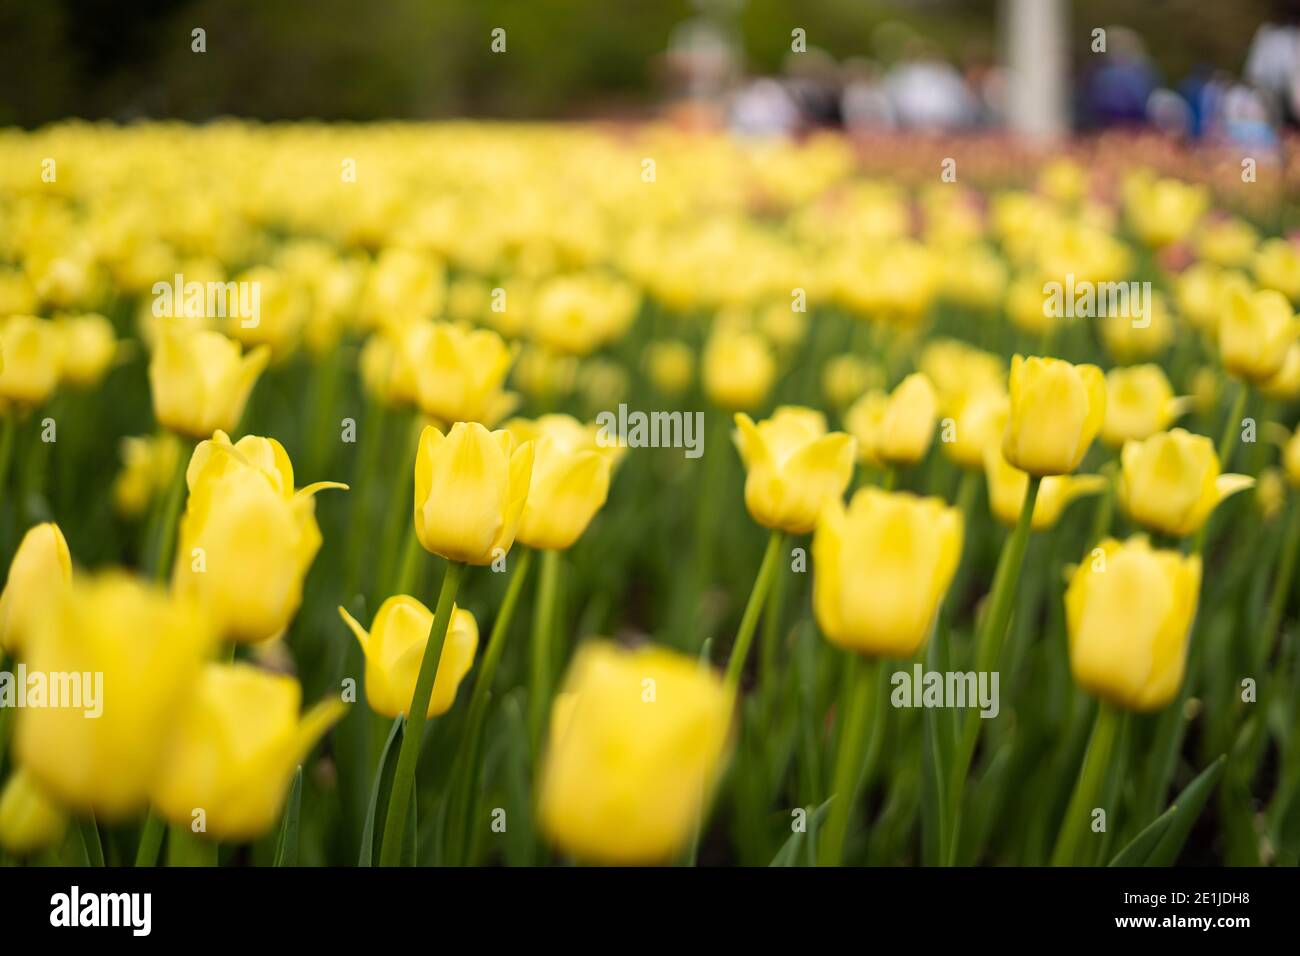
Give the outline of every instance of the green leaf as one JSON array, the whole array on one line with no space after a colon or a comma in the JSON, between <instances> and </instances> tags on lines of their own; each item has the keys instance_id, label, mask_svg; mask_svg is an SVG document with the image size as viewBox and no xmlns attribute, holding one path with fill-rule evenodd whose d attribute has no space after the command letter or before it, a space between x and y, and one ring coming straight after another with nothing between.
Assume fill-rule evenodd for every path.
<instances>
[{"instance_id":1,"label":"green leaf","mask_svg":"<svg viewBox=\"0 0 1300 956\"><path fill-rule=\"evenodd\" d=\"M376 849L379 845L375 831L376 821L385 818L396 767L395 755L400 747L404 724L403 717L399 715L393 722L377 767L363 827L358 865L364 867L375 866Z\"/></svg>"},{"instance_id":2,"label":"green leaf","mask_svg":"<svg viewBox=\"0 0 1300 956\"><path fill-rule=\"evenodd\" d=\"M1221 755L1183 790L1167 810L1143 831L1111 861L1111 866L1170 866L1175 862L1195 822L1223 772L1226 762L1226 755Z\"/></svg>"},{"instance_id":3,"label":"green leaf","mask_svg":"<svg viewBox=\"0 0 1300 956\"><path fill-rule=\"evenodd\" d=\"M770 867L791 867L799 865L800 852L809 835L815 833L823 820L834 797L832 796L809 814L804 831L793 832L787 839L769 864ZM806 814L810 808L804 807Z\"/></svg>"},{"instance_id":4,"label":"green leaf","mask_svg":"<svg viewBox=\"0 0 1300 956\"><path fill-rule=\"evenodd\" d=\"M277 842L274 860L274 867L289 867L298 865L299 835L299 821L301 805L303 770L300 764L296 769L291 787L282 816L282 823Z\"/></svg>"}]
</instances>

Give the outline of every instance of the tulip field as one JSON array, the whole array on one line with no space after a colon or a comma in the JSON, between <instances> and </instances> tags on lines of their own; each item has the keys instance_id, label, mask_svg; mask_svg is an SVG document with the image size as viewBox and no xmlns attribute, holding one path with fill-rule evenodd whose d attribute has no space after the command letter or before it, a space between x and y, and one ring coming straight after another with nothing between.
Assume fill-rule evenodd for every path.
<instances>
[{"instance_id":1,"label":"tulip field","mask_svg":"<svg viewBox=\"0 0 1300 956\"><path fill-rule=\"evenodd\" d=\"M0 135L0 864L102 866L912 866L1295 865L1300 862L1300 228L1296 165L1115 135L1068 141L1048 151L994 138L817 135L775 143L663 124L209 123L61 124Z\"/></svg>"}]
</instances>

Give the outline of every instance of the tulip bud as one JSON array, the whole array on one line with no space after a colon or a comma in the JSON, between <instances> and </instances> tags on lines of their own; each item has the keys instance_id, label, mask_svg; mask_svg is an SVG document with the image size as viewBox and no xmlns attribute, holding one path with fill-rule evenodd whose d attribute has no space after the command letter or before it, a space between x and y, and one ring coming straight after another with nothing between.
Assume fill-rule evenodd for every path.
<instances>
[{"instance_id":1,"label":"tulip bud","mask_svg":"<svg viewBox=\"0 0 1300 956\"><path fill-rule=\"evenodd\" d=\"M1122 468L1119 489L1120 502L1132 519L1150 530L1174 537L1191 535L1200 529L1216 506L1225 498L1254 484L1254 478L1237 474L1221 474L1218 456L1210 439L1179 429L1158 433L1141 442L1132 441L1125 444L1121 453Z\"/></svg>"},{"instance_id":2,"label":"tulip bud","mask_svg":"<svg viewBox=\"0 0 1300 956\"><path fill-rule=\"evenodd\" d=\"M1283 368L1289 350L1300 330L1294 311L1285 296L1273 290L1264 290L1251 293L1236 289L1228 298L1218 326L1221 362L1230 375L1249 382L1263 382L1278 374Z\"/></svg>"},{"instance_id":3,"label":"tulip bud","mask_svg":"<svg viewBox=\"0 0 1300 956\"><path fill-rule=\"evenodd\" d=\"M347 706L339 699L325 700L300 717L301 688L295 678L264 671L248 664L209 664L205 666L176 723L161 773L151 789L151 797L160 814L178 826L191 826L194 809L203 809L209 838L234 842L250 841L268 831L277 821L293 773L324 733L341 717Z\"/></svg>"},{"instance_id":4,"label":"tulip bud","mask_svg":"<svg viewBox=\"0 0 1300 956\"><path fill-rule=\"evenodd\" d=\"M1010 464L1033 475L1040 476L1069 473L1078 467L1104 420L1106 393L1105 377L1098 367L1091 365L1073 365L1063 360L1015 355L1010 372L1010 412L1003 438L1003 453Z\"/></svg>"},{"instance_id":5,"label":"tulip bud","mask_svg":"<svg viewBox=\"0 0 1300 956\"><path fill-rule=\"evenodd\" d=\"M409 711L426 647L434 622L434 614L417 599L404 595L387 598L381 605L368 632L341 606L338 611L360 643L366 662L365 680L367 700L372 710L383 716L394 718ZM478 642L478 624L470 611L453 606L452 616L442 649L426 717L433 717L447 712L452 706L460 682L472 666Z\"/></svg>"},{"instance_id":6,"label":"tulip bud","mask_svg":"<svg viewBox=\"0 0 1300 956\"><path fill-rule=\"evenodd\" d=\"M888 396L881 391L868 392L845 413L845 426L857 441L858 454L862 460L878 464L897 466L914 464L925 456L932 441L937 413L937 395L928 377L921 373L914 373L906 377Z\"/></svg>"},{"instance_id":7,"label":"tulip bud","mask_svg":"<svg viewBox=\"0 0 1300 956\"><path fill-rule=\"evenodd\" d=\"M507 553L513 542L529 490L535 446L531 441L518 445L508 430L491 431L476 422L456 422L446 435L431 425L424 429L420 438L415 469L415 528L423 548L446 559L477 565L488 565L494 558Z\"/></svg>"},{"instance_id":8,"label":"tulip bud","mask_svg":"<svg viewBox=\"0 0 1300 956\"><path fill-rule=\"evenodd\" d=\"M847 509L837 500L832 500L821 515L813 542L814 578L813 607L819 627L831 642L845 649L880 657L909 658L924 644L941 601L955 573L961 554L963 531L962 513L937 498L920 498L907 493L891 493L864 487L854 495Z\"/></svg>"},{"instance_id":9,"label":"tulip bud","mask_svg":"<svg viewBox=\"0 0 1300 956\"><path fill-rule=\"evenodd\" d=\"M86 711L93 704L83 696L86 710L66 706L21 709L15 730L16 755L43 790L59 803L76 810L93 810L101 820L118 820L141 808L163 762L166 735L159 730L170 727L189 696L216 638L205 617L195 606L115 570L92 577L78 577L52 610L39 618L25 646L25 660L30 672L83 674L100 686L102 712L91 720Z\"/></svg>"},{"instance_id":10,"label":"tulip bud","mask_svg":"<svg viewBox=\"0 0 1300 956\"><path fill-rule=\"evenodd\" d=\"M40 618L48 613L71 581L72 573L70 553L65 538L55 523L43 523L28 529L11 562L4 589L0 594L0 649L21 656L28 635Z\"/></svg>"},{"instance_id":11,"label":"tulip bud","mask_svg":"<svg viewBox=\"0 0 1300 956\"><path fill-rule=\"evenodd\" d=\"M986 446L984 463L991 511L998 521L1008 527L1016 527L1028 489L1029 475L1007 463L996 443ZM1107 479L1100 475L1065 475L1042 478L1031 519L1031 530L1037 531L1046 530L1054 526L1067 506L1077 498L1098 493L1106 488Z\"/></svg>"},{"instance_id":12,"label":"tulip bud","mask_svg":"<svg viewBox=\"0 0 1300 956\"><path fill-rule=\"evenodd\" d=\"M604 641L592 641L579 649L571 665L563 692L555 701L539 785L538 818L549 839L564 851L587 861L614 864L643 864L668 861L691 838L709 802L727 752L733 698L716 672L691 658L656 646L626 650Z\"/></svg>"},{"instance_id":13,"label":"tulip bud","mask_svg":"<svg viewBox=\"0 0 1300 956\"><path fill-rule=\"evenodd\" d=\"M800 534L811 531L822 508L829 502L842 496L852 477L855 440L844 432L827 433L824 416L815 410L798 407L782 407L769 419L756 424L744 413L736 413L736 442L746 469L745 500L751 516L764 527Z\"/></svg>"},{"instance_id":14,"label":"tulip bud","mask_svg":"<svg viewBox=\"0 0 1300 956\"><path fill-rule=\"evenodd\" d=\"M66 814L44 793L26 769L19 768L9 778L0 797L0 846L15 856L25 856L56 844L62 839L67 823Z\"/></svg>"},{"instance_id":15,"label":"tulip bud","mask_svg":"<svg viewBox=\"0 0 1300 956\"><path fill-rule=\"evenodd\" d=\"M1116 449L1131 440L1142 440L1157 432L1165 429L1191 406L1191 398L1175 398L1167 378L1159 366L1150 364L1109 370L1106 376L1107 395L1104 418L1100 434L1103 442Z\"/></svg>"},{"instance_id":16,"label":"tulip bud","mask_svg":"<svg viewBox=\"0 0 1300 956\"><path fill-rule=\"evenodd\" d=\"M285 630L301 603L303 581L322 542L315 514L314 493L325 488L347 488L337 483L317 483L294 492L292 464L282 446L273 439L246 436L233 446L225 433L219 430L212 440L198 444L185 475L190 494L180 525L173 585L177 593L192 597L206 609L224 637L243 643L271 639Z\"/></svg>"},{"instance_id":17,"label":"tulip bud","mask_svg":"<svg viewBox=\"0 0 1300 956\"><path fill-rule=\"evenodd\" d=\"M4 355L0 368L0 399L28 406L40 405L52 394L58 383L64 358L64 341L54 322L26 315L14 315L0 322L0 355Z\"/></svg>"},{"instance_id":18,"label":"tulip bud","mask_svg":"<svg viewBox=\"0 0 1300 956\"><path fill-rule=\"evenodd\" d=\"M520 520L516 538L521 544L540 549L564 550L570 547L585 530L606 499L613 465L624 450L615 445L603 447L597 443L597 426L585 426L568 415L544 415L535 421L516 419L505 426L521 444L532 440L535 446L533 468L526 502Z\"/></svg>"},{"instance_id":19,"label":"tulip bud","mask_svg":"<svg viewBox=\"0 0 1300 956\"><path fill-rule=\"evenodd\" d=\"M162 327L149 368L155 415L159 423L176 433L196 439L207 439L218 429L229 431L237 426L252 388L270 358L270 350L261 345L241 357L239 344L217 332L169 326Z\"/></svg>"},{"instance_id":20,"label":"tulip bud","mask_svg":"<svg viewBox=\"0 0 1300 956\"><path fill-rule=\"evenodd\" d=\"M1065 597L1071 668L1076 682L1086 691L1120 707L1137 711L1152 711L1162 708L1175 697L1183 679L1188 638L1197 604L1201 573L1200 556L1184 556L1173 550L1153 550L1144 536L1135 536L1123 543L1110 538L1099 545L1103 555L1085 558L1075 571Z\"/></svg>"}]
</instances>

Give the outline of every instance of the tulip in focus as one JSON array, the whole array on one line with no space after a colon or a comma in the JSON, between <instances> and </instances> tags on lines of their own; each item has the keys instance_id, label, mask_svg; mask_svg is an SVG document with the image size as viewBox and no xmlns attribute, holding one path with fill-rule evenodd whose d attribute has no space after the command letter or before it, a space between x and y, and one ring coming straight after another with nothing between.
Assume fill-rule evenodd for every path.
<instances>
[{"instance_id":1,"label":"tulip in focus","mask_svg":"<svg viewBox=\"0 0 1300 956\"><path fill-rule=\"evenodd\" d=\"M936 497L922 498L906 493L891 493L868 487L857 491L847 508L834 499L822 513L813 542L814 581L813 604L816 620L823 633L835 645L867 656L909 658L926 642L936 612L956 570L962 549L963 525L961 513Z\"/></svg>"},{"instance_id":2,"label":"tulip in focus","mask_svg":"<svg viewBox=\"0 0 1300 956\"><path fill-rule=\"evenodd\" d=\"M533 442L517 444L513 435L504 429L492 432L477 422L456 422L445 435L434 426L426 426L420 437L415 468L415 528L423 548L448 560L483 566L507 552L514 541L530 486L535 450Z\"/></svg>"},{"instance_id":3,"label":"tulip in focus","mask_svg":"<svg viewBox=\"0 0 1300 956\"><path fill-rule=\"evenodd\" d=\"M241 642L258 642L282 634L301 604L303 581L322 543L315 515L314 493L325 488L347 489L344 484L320 482L295 491L292 463L279 441L247 435L235 444L221 431L197 446L187 469L188 502L180 523L173 587L179 593L202 603L224 637Z\"/></svg>"},{"instance_id":4,"label":"tulip in focus","mask_svg":"<svg viewBox=\"0 0 1300 956\"><path fill-rule=\"evenodd\" d=\"M1103 554L1086 558L1076 569L1065 596L1070 662L1075 681L1087 692L1124 709L1143 712L1158 710L1175 698L1183 679L1189 634L1197 604L1201 574L1200 556L1152 548L1144 536L1134 536L1124 543L1109 538L1098 546Z\"/></svg>"},{"instance_id":5,"label":"tulip in focus","mask_svg":"<svg viewBox=\"0 0 1300 956\"><path fill-rule=\"evenodd\" d=\"M771 418L756 424L743 412L736 415L736 442L746 469L745 502L751 515L761 526L802 535L812 530L823 507L842 496L852 478L855 443L853 438L841 432L827 433L824 416L812 409L797 407L782 407Z\"/></svg>"},{"instance_id":6,"label":"tulip in focus","mask_svg":"<svg viewBox=\"0 0 1300 956\"><path fill-rule=\"evenodd\" d=\"M207 664L175 723L162 771L151 789L152 802L162 816L177 825L190 827L196 807L204 809L208 837L238 843L259 837L276 823L293 773L324 733L341 717L346 706L340 699L326 700L300 716L301 689L296 678L261 670L249 664Z\"/></svg>"},{"instance_id":7,"label":"tulip in focus","mask_svg":"<svg viewBox=\"0 0 1300 956\"><path fill-rule=\"evenodd\" d=\"M21 656L28 636L41 618L49 613L71 581L72 575L71 559L67 543L59 527L53 523L43 523L30 528L23 538L12 560L3 590L0 594L0 650Z\"/></svg>"},{"instance_id":8,"label":"tulip in focus","mask_svg":"<svg viewBox=\"0 0 1300 956\"><path fill-rule=\"evenodd\" d=\"M1003 438L1003 453L1010 464L1032 475L1043 476L1068 473L1077 468L1103 423L1106 403L1105 375L1094 365L1074 365L1056 358L1022 357L1016 354L1012 361L1009 382L1010 412Z\"/></svg>"},{"instance_id":9,"label":"tulip in focus","mask_svg":"<svg viewBox=\"0 0 1300 956\"><path fill-rule=\"evenodd\" d=\"M604 641L593 641L580 648L572 662L564 689L553 707L549 738L539 779L538 816L545 834L562 850L586 861L610 864L647 864L667 861L690 840L708 805L727 752L733 698L716 672L691 658L656 646L626 650Z\"/></svg>"},{"instance_id":10,"label":"tulip in focus","mask_svg":"<svg viewBox=\"0 0 1300 956\"><path fill-rule=\"evenodd\" d=\"M381 605L368 632L341 606L338 611L359 642L366 659L366 697L371 709L382 716L394 718L409 711L426 646L434 623L434 614L416 598L398 594L385 600ZM467 610L453 606L452 616L442 649L426 717L430 718L447 712L454 702L459 684L472 666L478 642L478 628L476 618Z\"/></svg>"},{"instance_id":11,"label":"tulip in focus","mask_svg":"<svg viewBox=\"0 0 1300 956\"><path fill-rule=\"evenodd\" d=\"M169 325L161 329L149 368L155 416L160 424L178 434L200 440L209 438L216 430L233 431L238 424L253 386L269 360L270 350L261 345L243 356L236 342L215 331L187 329Z\"/></svg>"},{"instance_id":12,"label":"tulip in focus","mask_svg":"<svg viewBox=\"0 0 1300 956\"><path fill-rule=\"evenodd\" d=\"M1254 478L1237 474L1221 474L1218 456L1210 439L1180 429L1155 434L1144 440L1126 443L1121 453L1122 468L1119 485L1119 498L1127 514L1136 522L1153 531L1174 537L1191 535L1200 529L1216 506L1227 497L1254 484Z\"/></svg>"}]
</instances>

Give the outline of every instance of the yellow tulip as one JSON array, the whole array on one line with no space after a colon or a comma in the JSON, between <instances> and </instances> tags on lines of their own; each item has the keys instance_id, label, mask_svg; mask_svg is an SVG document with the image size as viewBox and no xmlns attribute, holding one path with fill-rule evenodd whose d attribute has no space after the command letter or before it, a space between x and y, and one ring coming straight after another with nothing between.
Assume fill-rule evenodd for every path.
<instances>
[{"instance_id":1,"label":"yellow tulip","mask_svg":"<svg viewBox=\"0 0 1300 956\"><path fill-rule=\"evenodd\" d=\"M65 342L54 322L27 315L15 315L0 321L0 352L3 356L3 362L0 366L0 399L30 406L40 405L51 395L58 384L64 359Z\"/></svg>"},{"instance_id":2,"label":"yellow tulip","mask_svg":"<svg viewBox=\"0 0 1300 956\"><path fill-rule=\"evenodd\" d=\"M1253 485L1254 478L1237 474L1221 474L1218 456L1209 438L1179 429L1154 434L1143 441L1132 441L1125 444L1121 453L1120 501L1131 518L1148 529L1174 537L1188 536L1199 530L1215 507L1228 496Z\"/></svg>"},{"instance_id":3,"label":"yellow tulip","mask_svg":"<svg viewBox=\"0 0 1300 956\"><path fill-rule=\"evenodd\" d=\"M744 413L736 413L736 443L746 469L745 500L751 516L762 526L802 535L812 530L823 507L843 494L852 477L855 439L841 432L827 433L825 420L819 411L798 407L782 407L771 418L756 424Z\"/></svg>"},{"instance_id":4,"label":"yellow tulip","mask_svg":"<svg viewBox=\"0 0 1300 956\"><path fill-rule=\"evenodd\" d=\"M847 411L844 419L847 430L856 438L859 458L864 461L893 466L911 465L923 458L930 447L934 432L938 399L930 379L922 373L914 373L906 377L888 396L882 391L873 391L866 394Z\"/></svg>"},{"instance_id":5,"label":"yellow tulip","mask_svg":"<svg viewBox=\"0 0 1300 956\"><path fill-rule=\"evenodd\" d=\"M162 770L149 793L160 815L179 826L191 826L196 809L203 811L207 835L213 839L237 842L252 840L269 830L277 821L293 773L321 737L341 717L347 706L339 699L326 700L300 716L301 689L296 678L264 671L249 664L207 664L179 715Z\"/></svg>"},{"instance_id":6,"label":"yellow tulip","mask_svg":"<svg viewBox=\"0 0 1300 956\"><path fill-rule=\"evenodd\" d=\"M59 807L48 797L25 769L19 768L9 778L0 797L0 846L15 856L25 856L59 843L66 829L67 817Z\"/></svg>"},{"instance_id":7,"label":"yellow tulip","mask_svg":"<svg viewBox=\"0 0 1300 956\"><path fill-rule=\"evenodd\" d=\"M164 491L175 474L180 453L179 440L170 432L161 432L156 436L128 436L123 438L120 445L123 466L112 485L112 495L115 509L125 517L133 518L143 514L155 496Z\"/></svg>"},{"instance_id":8,"label":"yellow tulip","mask_svg":"<svg viewBox=\"0 0 1300 956\"><path fill-rule=\"evenodd\" d=\"M1255 502L1264 520L1269 522L1282 511L1286 504L1286 486L1281 469L1270 467L1262 470L1256 482L1255 495Z\"/></svg>"},{"instance_id":9,"label":"yellow tulip","mask_svg":"<svg viewBox=\"0 0 1300 956\"><path fill-rule=\"evenodd\" d=\"M990 445L1000 445L1009 410L1009 397L1000 385L979 388L960 399L953 409L951 429L946 421L941 430L941 450L953 461L965 470L983 470L985 449Z\"/></svg>"},{"instance_id":10,"label":"yellow tulip","mask_svg":"<svg viewBox=\"0 0 1300 956\"><path fill-rule=\"evenodd\" d=\"M814 575L813 606L819 627L831 642L850 651L882 657L905 658L912 656L927 639L935 614L956 570L962 549L963 525L961 513L937 498L920 498L907 493L891 493L864 487L854 495L847 509L835 499L822 512L813 542Z\"/></svg>"},{"instance_id":11,"label":"yellow tulip","mask_svg":"<svg viewBox=\"0 0 1300 956\"><path fill-rule=\"evenodd\" d=\"M564 690L555 702L539 786L538 818L548 838L564 851L587 861L610 864L643 864L667 861L691 838L708 804L727 753L733 697L715 672L691 658L656 646L625 650L605 641L593 641L580 648L571 664Z\"/></svg>"},{"instance_id":12,"label":"yellow tulip","mask_svg":"<svg viewBox=\"0 0 1300 956\"><path fill-rule=\"evenodd\" d=\"M534 460L527 497L516 534L519 543L538 549L565 550L573 545L606 501L612 468L623 450L616 445L603 446L599 443L597 427L584 425L568 415L544 415L535 421L516 419L505 425L519 443L534 442Z\"/></svg>"},{"instance_id":13,"label":"yellow tulip","mask_svg":"<svg viewBox=\"0 0 1300 956\"><path fill-rule=\"evenodd\" d=\"M991 513L1004 525L1012 528L1017 524L1028 489L1029 475L1007 463L995 442L985 447L984 462ZM1037 531L1049 529L1054 526L1067 506L1077 498L1101 492L1107 486L1107 479L1100 475L1058 475L1043 478L1031 517L1031 530Z\"/></svg>"},{"instance_id":14,"label":"yellow tulip","mask_svg":"<svg viewBox=\"0 0 1300 956\"><path fill-rule=\"evenodd\" d=\"M87 388L97 385L104 377L116 354L117 346L113 326L104 316L96 314L87 314L59 319L55 324L63 340L61 375L64 379L76 387Z\"/></svg>"},{"instance_id":15,"label":"yellow tulip","mask_svg":"<svg viewBox=\"0 0 1300 956\"><path fill-rule=\"evenodd\" d=\"M1026 359L1018 355L1013 357L1010 375L1010 412L1003 438L1003 454L1013 466L1037 476L1069 473L1078 467L1104 420L1106 397L1105 377L1098 367L1091 365L1074 365L1060 359L1032 357Z\"/></svg>"},{"instance_id":16,"label":"yellow tulip","mask_svg":"<svg viewBox=\"0 0 1300 956\"><path fill-rule=\"evenodd\" d=\"M491 431L476 422L456 422L446 435L431 425L424 429L420 438L415 469L415 528L423 548L446 559L482 566L507 552L513 542L529 490L535 447L530 441L519 445L508 430Z\"/></svg>"},{"instance_id":17,"label":"yellow tulip","mask_svg":"<svg viewBox=\"0 0 1300 956\"><path fill-rule=\"evenodd\" d=\"M1259 237L1255 229L1243 220L1231 218L1206 223L1196 240L1196 251L1201 258L1225 267L1244 266L1250 262L1255 252Z\"/></svg>"},{"instance_id":18,"label":"yellow tulip","mask_svg":"<svg viewBox=\"0 0 1300 956\"><path fill-rule=\"evenodd\" d=\"M1284 446L1282 460L1283 466L1288 482L1294 487L1300 488L1300 429L1296 429Z\"/></svg>"},{"instance_id":19,"label":"yellow tulip","mask_svg":"<svg viewBox=\"0 0 1300 956\"><path fill-rule=\"evenodd\" d=\"M604 345L621 337L634 319L639 303L639 298L633 287L622 281L593 273L586 275L563 275L554 277L541 284L532 303L535 318L530 331L539 343L551 350L562 354L587 355Z\"/></svg>"},{"instance_id":20,"label":"yellow tulip","mask_svg":"<svg viewBox=\"0 0 1300 956\"><path fill-rule=\"evenodd\" d=\"M1152 359L1161 354L1173 341L1176 329L1174 320L1163 297L1157 293L1153 293L1150 299L1147 322L1135 325L1133 318L1122 310L1117 310L1099 318L1098 323L1102 341L1108 353L1117 363L1126 364Z\"/></svg>"},{"instance_id":21,"label":"yellow tulip","mask_svg":"<svg viewBox=\"0 0 1300 956\"><path fill-rule=\"evenodd\" d=\"M1276 290L1287 296L1293 302L1300 301L1300 247L1295 243L1279 237L1262 242L1255 255L1252 267L1255 277L1261 287Z\"/></svg>"},{"instance_id":22,"label":"yellow tulip","mask_svg":"<svg viewBox=\"0 0 1300 956\"><path fill-rule=\"evenodd\" d=\"M199 443L187 468L188 502L180 524L173 585L177 593L193 598L204 606L224 637L244 643L271 639L284 631L301 603L303 581L322 542L315 514L314 493L325 488L347 488L339 483L318 483L294 491L292 463L283 447L274 439L246 436L233 446L225 432L217 431L212 440Z\"/></svg>"},{"instance_id":23,"label":"yellow tulip","mask_svg":"<svg viewBox=\"0 0 1300 956\"><path fill-rule=\"evenodd\" d=\"M885 372L879 365L868 362L856 355L850 354L835 355L827 361L822 370L822 389L828 403L837 410L848 406L865 392L883 385Z\"/></svg>"},{"instance_id":24,"label":"yellow tulip","mask_svg":"<svg viewBox=\"0 0 1300 956\"><path fill-rule=\"evenodd\" d=\"M1248 293L1238 289L1229 295L1218 326L1218 335L1222 365L1228 373L1245 381L1258 383L1270 379L1282 370L1289 350L1300 331L1293 308L1285 296L1275 290L1264 290Z\"/></svg>"},{"instance_id":25,"label":"yellow tulip","mask_svg":"<svg viewBox=\"0 0 1300 956\"><path fill-rule=\"evenodd\" d=\"M516 403L516 396L501 390L515 353L496 332L486 329L467 330L449 323L433 323L429 334L417 343L418 351L408 356L413 366L417 397L421 410L427 415L441 422L478 422L490 427L511 411Z\"/></svg>"},{"instance_id":26,"label":"yellow tulip","mask_svg":"<svg viewBox=\"0 0 1300 956\"><path fill-rule=\"evenodd\" d=\"M703 377L705 393L711 402L729 411L753 410L764 402L772 385L776 370L775 361L767 341L759 334L727 328L715 328L705 348L703 359Z\"/></svg>"},{"instance_id":27,"label":"yellow tulip","mask_svg":"<svg viewBox=\"0 0 1300 956\"><path fill-rule=\"evenodd\" d=\"M1005 365L1001 358L955 339L935 339L925 345L918 360L918 368L930 381L938 394L940 412L951 413L971 395L993 389L1004 392L1006 379Z\"/></svg>"},{"instance_id":28,"label":"yellow tulip","mask_svg":"<svg viewBox=\"0 0 1300 956\"><path fill-rule=\"evenodd\" d=\"M364 327L395 330L410 321L431 318L441 310L445 296L445 270L439 260L410 249L393 247L381 251L370 271L361 301L360 318Z\"/></svg>"},{"instance_id":29,"label":"yellow tulip","mask_svg":"<svg viewBox=\"0 0 1300 956\"><path fill-rule=\"evenodd\" d=\"M1161 709L1175 697L1183 679L1189 632L1197 605L1201 573L1201 558L1169 550L1153 550L1144 536L1136 536L1123 543L1110 538L1100 544L1101 554L1088 557L1076 569L1065 596L1071 667L1076 682L1087 692L1117 706L1137 712Z\"/></svg>"},{"instance_id":30,"label":"yellow tulip","mask_svg":"<svg viewBox=\"0 0 1300 956\"><path fill-rule=\"evenodd\" d=\"M263 345L241 356L239 344L217 332L167 325L162 328L149 368L155 415L158 422L174 432L196 439L207 439L217 430L233 430L238 424L253 386L270 358L270 350Z\"/></svg>"},{"instance_id":31,"label":"yellow tulip","mask_svg":"<svg viewBox=\"0 0 1300 956\"><path fill-rule=\"evenodd\" d=\"M1288 349L1282 367L1274 376L1258 384L1260 391L1270 398L1290 401L1300 397L1300 341L1295 341Z\"/></svg>"},{"instance_id":32,"label":"yellow tulip","mask_svg":"<svg viewBox=\"0 0 1300 956\"><path fill-rule=\"evenodd\" d=\"M338 611L360 643L366 659L365 683L367 700L372 710L383 716L394 718L409 710L426 647L434 622L434 614L417 599L404 595L388 597L381 605L368 632L341 606ZM454 702L459 684L472 666L478 642L478 626L474 615L467 610L453 606L452 616L442 649L426 717L433 717L447 712Z\"/></svg>"},{"instance_id":33,"label":"yellow tulip","mask_svg":"<svg viewBox=\"0 0 1300 956\"><path fill-rule=\"evenodd\" d=\"M1130 440L1142 440L1157 432L1165 429L1190 407L1191 399L1184 397L1176 398L1165 374L1157 364L1144 365L1113 369L1106 374L1106 397L1105 415L1100 434L1104 444L1117 449Z\"/></svg>"},{"instance_id":34,"label":"yellow tulip","mask_svg":"<svg viewBox=\"0 0 1300 956\"><path fill-rule=\"evenodd\" d=\"M682 394L691 386L694 376L695 357L690 347L683 342L667 339L647 344L644 355L644 364L647 375L658 390L666 395L675 396Z\"/></svg>"},{"instance_id":35,"label":"yellow tulip","mask_svg":"<svg viewBox=\"0 0 1300 956\"><path fill-rule=\"evenodd\" d=\"M38 619L23 653L29 672L81 674L99 688L100 716L91 719L90 689L83 684L84 707L32 707L20 711L15 731L16 752L20 762L51 797L71 809L94 811L101 820L118 820L142 808L164 760L166 735L191 693L215 639L206 617L191 603L144 584L122 572L114 571L91 577L78 577L52 610Z\"/></svg>"},{"instance_id":36,"label":"yellow tulip","mask_svg":"<svg viewBox=\"0 0 1300 956\"><path fill-rule=\"evenodd\" d=\"M1036 273L1019 277L1009 284L1007 291L1006 313L1016 327L1032 335L1041 335L1059 326L1064 320L1049 307L1049 299L1044 290L1044 282Z\"/></svg>"},{"instance_id":37,"label":"yellow tulip","mask_svg":"<svg viewBox=\"0 0 1300 956\"><path fill-rule=\"evenodd\" d=\"M264 345L270 348L277 362L297 348L303 330L312 312L310 297L302 286L276 269L264 265L255 267L239 275L236 280L247 287L259 289L259 308L256 316L241 316L227 320L229 335L248 349Z\"/></svg>"},{"instance_id":38,"label":"yellow tulip","mask_svg":"<svg viewBox=\"0 0 1300 956\"><path fill-rule=\"evenodd\" d=\"M41 617L47 614L71 581L72 567L68 545L59 527L53 523L43 523L33 527L26 532L11 562L4 589L0 594L0 649L16 655L22 654L28 636Z\"/></svg>"},{"instance_id":39,"label":"yellow tulip","mask_svg":"<svg viewBox=\"0 0 1300 956\"><path fill-rule=\"evenodd\" d=\"M1169 178L1156 179L1147 174L1140 174L1125 183L1124 195L1127 216L1134 230L1148 245L1160 247L1184 239L1194 228L1209 205L1209 193L1205 186L1188 184Z\"/></svg>"}]
</instances>

